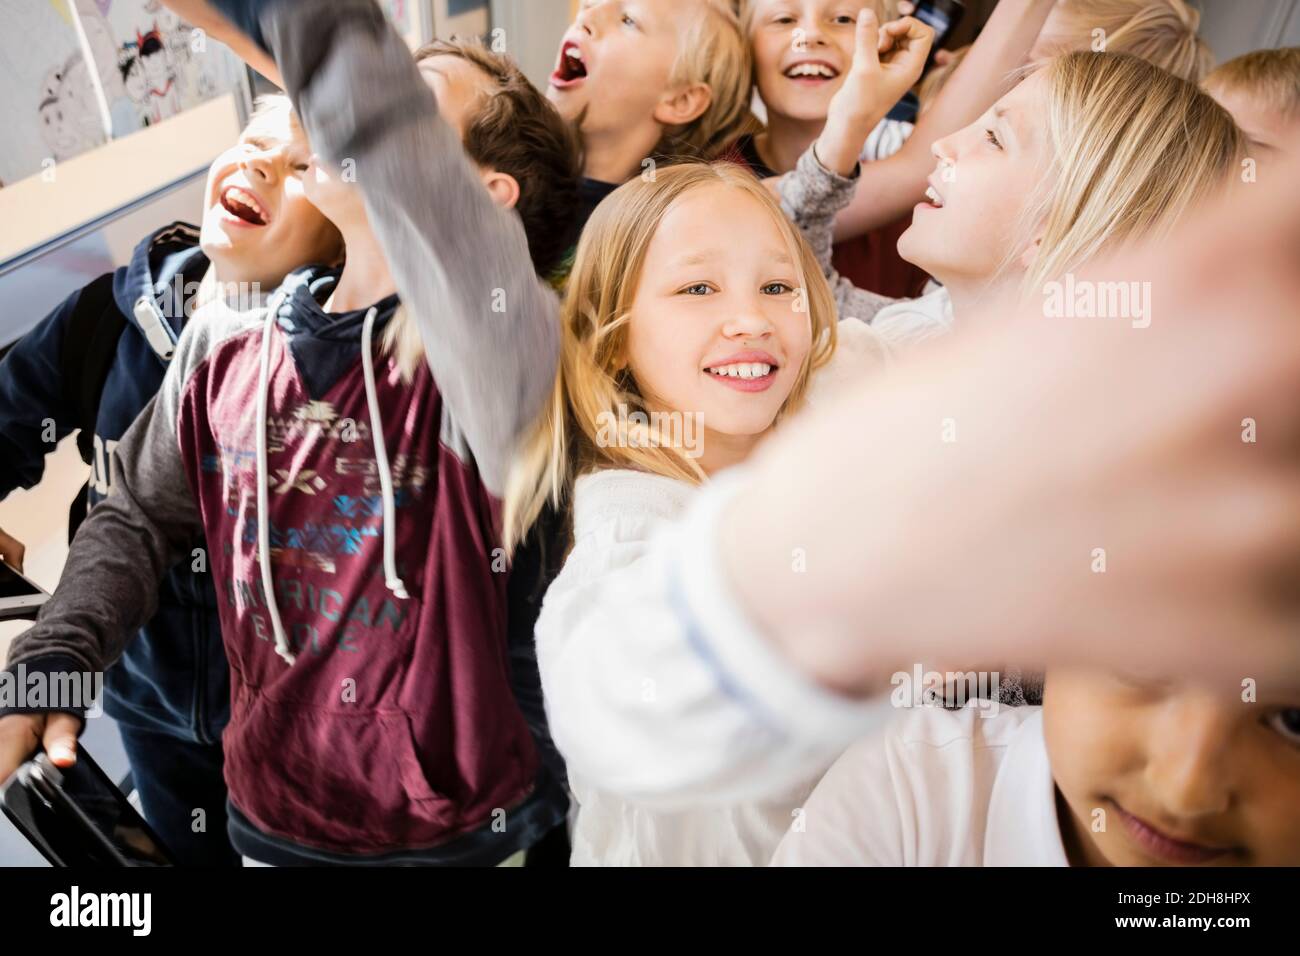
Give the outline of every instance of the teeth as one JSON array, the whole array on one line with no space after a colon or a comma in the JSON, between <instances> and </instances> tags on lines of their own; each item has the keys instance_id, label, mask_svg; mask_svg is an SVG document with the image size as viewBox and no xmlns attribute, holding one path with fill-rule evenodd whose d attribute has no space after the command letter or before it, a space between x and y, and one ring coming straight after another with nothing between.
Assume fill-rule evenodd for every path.
<instances>
[{"instance_id":1,"label":"teeth","mask_svg":"<svg viewBox=\"0 0 1300 956\"><path fill-rule=\"evenodd\" d=\"M584 57L582 50L576 46L569 46L566 51L566 55L576 60L582 61Z\"/></svg>"},{"instance_id":2,"label":"teeth","mask_svg":"<svg viewBox=\"0 0 1300 956\"><path fill-rule=\"evenodd\" d=\"M928 186L925 194L931 203L937 206L942 207L944 203L942 198L932 186Z\"/></svg>"},{"instance_id":3,"label":"teeth","mask_svg":"<svg viewBox=\"0 0 1300 956\"><path fill-rule=\"evenodd\" d=\"M788 70L785 74L789 77L808 76L813 77L832 78L836 75L830 68L823 64L819 64L805 63L796 65Z\"/></svg>"},{"instance_id":4,"label":"teeth","mask_svg":"<svg viewBox=\"0 0 1300 956\"><path fill-rule=\"evenodd\" d=\"M267 217L265 210L256 197L248 191L236 186L231 186L226 191L226 196L252 209L265 221Z\"/></svg>"},{"instance_id":5,"label":"teeth","mask_svg":"<svg viewBox=\"0 0 1300 956\"><path fill-rule=\"evenodd\" d=\"M772 368L769 364L761 363L738 363L729 365L709 368L708 371L715 376L748 379L761 378L770 374Z\"/></svg>"}]
</instances>

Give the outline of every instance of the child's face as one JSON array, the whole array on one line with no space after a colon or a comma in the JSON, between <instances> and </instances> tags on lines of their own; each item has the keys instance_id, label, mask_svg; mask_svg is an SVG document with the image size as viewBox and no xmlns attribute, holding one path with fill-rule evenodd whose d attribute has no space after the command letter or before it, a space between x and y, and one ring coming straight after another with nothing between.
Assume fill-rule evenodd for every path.
<instances>
[{"instance_id":1,"label":"child's face","mask_svg":"<svg viewBox=\"0 0 1300 956\"><path fill-rule=\"evenodd\" d=\"M1269 690L1261 680L1257 702L1244 702L1241 685L1203 690L1151 682L1132 682L1093 670L1052 670L1045 685L1044 727L1053 776L1069 812L1062 810L1063 837L1071 831L1084 859L1094 865L1150 866L1155 865L1300 865L1300 688Z\"/></svg>"},{"instance_id":2,"label":"child's face","mask_svg":"<svg viewBox=\"0 0 1300 956\"><path fill-rule=\"evenodd\" d=\"M820 122L825 120L830 100L842 85L853 59L856 19L861 10L869 6L866 0L755 0L751 38L753 47L758 91L770 115L805 121Z\"/></svg>"},{"instance_id":3,"label":"child's face","mask_svg":"<svg viewBox=\"0 0 1300 956\"><path fill-rule=\"evenodd\" d=\"M791 249L767 210L738 189L721 184L697 188L678 199L663 218L649 246L631 310L626 355L641 392L652 410L701 413L706 433L738 437L758 437L770 428L789 395L811 346L810 320L796 293L799 282Z\"/></svg>"},{"instance_id":4,"label":"child's face","mask_svg":"<svg viewBox=\"0 0 1300 956\"><path fill-rule=\"evenodd\" d=\"M975 123L933 144L932 151L940 163L928 181L942 203L926 202L916 205L912 224L897 242L900 255L945 283L961 280L988 280L1007 262L1020 260L1025 251L1017 246L1024 241L1025 211L1045 182L1051 147L1039 118L1045 114L1043 76L1033 73L1005 96Z\"/></svg>"},{"instance_id":5,"label":"child's face","mask_svg":"<svg viewBox=\"0 0 1300 956\"><path fill-rule=\"evenodd\" d=\"M682 28L703 0L584 0L581 11L562 41L555 72L551 76L548 95L566 120L580 122L583 136L612 135L655 120L656 113L667 91L672 72L680 52Z\"/></svg>"},{"instance_id":6,"label":"child's face","mask_svg":"<svg viewBox=\"0 0 1300 956\"><path fill-rule=\"evenodd\" d=\"M267 292L274 288L293 269L309 263L330 263L337 259L340 247L338 231L306 197L303 180L311 152L304 133L287 110L251 122L237 144L219 156L210 168L207 186L207 206L201 232L201 247L216 267L221 282L259 282Z\"/></svg>"}]
</instances>

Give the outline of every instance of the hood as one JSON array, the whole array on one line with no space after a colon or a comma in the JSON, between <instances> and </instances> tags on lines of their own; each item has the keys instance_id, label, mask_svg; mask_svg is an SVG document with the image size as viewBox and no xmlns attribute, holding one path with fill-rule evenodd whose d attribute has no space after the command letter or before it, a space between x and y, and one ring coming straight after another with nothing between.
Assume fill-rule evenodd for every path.
<instances>
[{"instance_id":1,"label":"hood","mask_svg":"<svg viewBox=\"0 0 1300 956\"><path fill-rule=\"evenodd\" d=\"M114 299L119 310L131 325L146 339L161 362L166 363L171 357L187 316L189 305L209 267L209 261L200 248L198 227L182 222L175 222L144 239L135 247L129 264L116 272L113 284Z\"/></svg>"},{"instance_id":2,"label":"hood","mask_svg":"<svg viewBox=\"0 0 1300 956\"><path fill-rule=\"evenodd\" d=\"M374 308L373 331L378 335L397 311L399 300L395 294L365 308L343 313L328 314L323 307L338 284L339 270L318 266L308 266L291 273L276 293L277 325L287 338L294 363L312 397L322 396L351 368L360 360L363 328L368 313Z\"/></svg>"}]
</instances>

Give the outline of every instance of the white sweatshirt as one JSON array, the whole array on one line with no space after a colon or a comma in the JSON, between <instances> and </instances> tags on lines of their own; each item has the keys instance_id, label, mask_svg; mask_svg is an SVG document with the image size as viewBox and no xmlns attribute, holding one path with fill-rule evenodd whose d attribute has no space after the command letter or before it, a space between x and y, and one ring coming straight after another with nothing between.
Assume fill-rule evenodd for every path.
<instances>
[{"instance_id":1,"label":"white sweatshirt","mask_svg":"<svg viewBox=\"0 0 1300 956\"><path fill-rule=\"evenodd\" d=\"M1056 809L1056 788L1046 752L1040 707L1001 707L994 713L973 704L955 712L924 705L901 713L888 729L854 745L834 765L805 804L801 825L784 836L773 865L980 866L1066 866L1067 862Z\"/></svg>"},{"instance_id":2,"label":"white sweatshirt","mask_svg":"<svg viewBox=\"0 0 1300 956\"><path fill-rule=\"evenodd\" d=\"M574 492L575 547L548 592L536 628L538 658L550 729L567 766L578 809L572 837L574 865L750 865L767 863L804 797L841 750L864 732L882 725L892 710L886 697L866 703L845 699L804 678L752 627L721 574L716 555L716 519L744 468L714 478L706 495L685 482L624 470L604 471L580 478Z\"/></svg>"}]
</instances>

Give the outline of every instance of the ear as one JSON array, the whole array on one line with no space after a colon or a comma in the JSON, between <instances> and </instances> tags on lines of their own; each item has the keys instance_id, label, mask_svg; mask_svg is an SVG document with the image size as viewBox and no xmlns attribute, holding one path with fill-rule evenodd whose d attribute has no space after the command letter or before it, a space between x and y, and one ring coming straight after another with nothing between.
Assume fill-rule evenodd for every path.
<instances>
[{"instance_id":1,"label":"ear","mask_svg":"<svg viewBox=\"0 0 1300 956\"><path fill-rule=\"evenodd\" d=\"M520 198L520 187L517 180L511 175L494 170L480 170L481 179L495 203L505 209L513 209L517 204Z\"/></svg>"},{"instance_id":2,"label":"ear","mask_svg":"<svg viewBox=\"0 0 1300 956\"><path fill-rule=\"evenodd\" d=\"M654 112L654 118L661 125L667 127L675 127L687 124L697 119L705 113L712 103L712 90L706 83L695 83L669 90L663 95Z\"/></svg>"}]
</instances>

